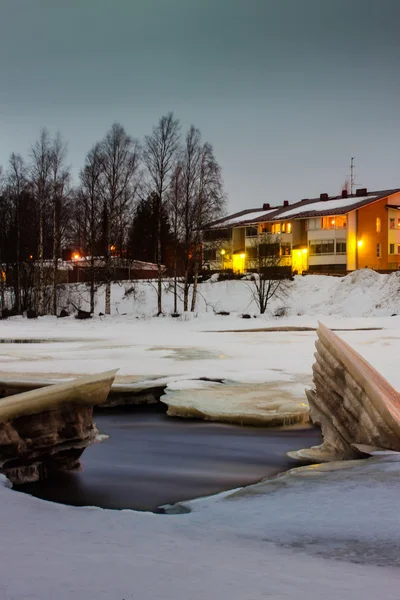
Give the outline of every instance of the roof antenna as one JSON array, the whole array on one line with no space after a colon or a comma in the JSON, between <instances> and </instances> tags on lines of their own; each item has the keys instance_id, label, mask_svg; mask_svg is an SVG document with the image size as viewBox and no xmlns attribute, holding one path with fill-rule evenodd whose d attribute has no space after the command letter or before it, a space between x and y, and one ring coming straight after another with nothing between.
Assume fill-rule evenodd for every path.
<instances>
[{"instance_id":1,"label":"roof antenna","mask_svg":"<svg viewBox=\"0 0 400 600\"><path fill-rule=\"evenodd\" d=\"M354 170L354 163L355 157L351 157L350 172L350 193L352 197L353 195L354 187L355 183Z\"/></svg>"}]
</instances>

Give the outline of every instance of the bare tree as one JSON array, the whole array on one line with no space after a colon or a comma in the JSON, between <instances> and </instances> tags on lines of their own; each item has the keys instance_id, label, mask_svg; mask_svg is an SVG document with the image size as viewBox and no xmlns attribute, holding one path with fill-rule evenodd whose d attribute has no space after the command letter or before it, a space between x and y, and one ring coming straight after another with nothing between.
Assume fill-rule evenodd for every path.
<instances>
[{"instance_id":1,"label":"bare tree","mask_svg":"<svg viewBox=\"0 0 400 600\"><path fill-rule=\"evenodd\" d=\"M52 244L53 245L52 252L53 267L52 280L52 314L57 315L57 298L58 268L61 251L63 228L67 224L65 223L66 217L65 204L69 194L70 172L65 163L67 154L67 144L62 140L61 136L58 132L51 146L50 169L50 197L52 205L52 216L53 226L52 231L53 235Z\"/></svg>"},{"instance_id":2,"label":"bare tree","mask_svg":"<svg viewBox=\"0 0 400 600\"><path fill-rule=\"evenodd\" d=\"M5 235L6 231L6 224L8 213L9 213L6 199L3 193L4 178L3 174L3 170L0 165L0 218L1 222L0 233L0 308L1 316L3 316L5 307L5 272L3 266L3 254L4 244L6 237Z\"/></svg>"},{"instance_id":3,"label":"bare tree","mask_svg":"<svg viewBox=\"0 0 400 600\"><path fill-rule=\"evenodd\" d=\"M248 262L252 267L254 274L252 278L248 283L253 298L256 303L261 314L264 314L270 301L274 297L285 297L287 294L288 280L279 269L281 261L279 237L268 234L262 234L254 238L252 245L247 250Z\"/></svg>"},{"instance_id":4,"label":"bare tree","mask_svg":"<svg viewBox=\"0 0 400 600\"><path fill-rule=\"evenodd\" d=\"M110 315L111 309L111 247L117 240L111 238L112 234L116 237L120 218L123 212L129 209L129 205L133 202L136 189L136 181L139 169L139 147L138 142L132 139L121 125L114 123L99 145L99 156L101 168L101 180L99 188L102 194L103 206L104 249L106 268L106 288L105 313Z\"/></svg>"},{"instance_id":5,"label":"bare tree","mask_svg":"<svg viewBox=\"0 0 400 600\"><path fill-rule=\"evenodd\" d=\"M21 206L23 198L27 188L27 174L26 167L22 158L19 154L12 153L9 160L9 167L6 178L6 185L7 193L10 198L13 208L15 228L15 274L14 281L15 309L18 314L21 309L21 258L20 254L21 248Z\"/></svg>"},{"instance_id":6,"label":"bare tree","mask_svg":"<svg viewBox=\"0 0 400 600\"><path fill-rule=\"evenodd\" d=\"M167 198L167 207L170 220L172 233L174 238L173 255L173 281L174 303L174 307L173 311L175 315L178 313L178 294L177 273L178 251L182 235L183 214L184 204L183 173L182 164L179 160L174 169L171 180L171 184Z\"/></svg>"},{"instance_id":7,"label":"bare tree","mask_svg":"<svg viewBox=\"0 0 400 600\"><path fill-rule=\"evenodd\" d=\"M100 145L96 144L89 152L86 157L84 166L80 173L81 187L78 191L77 198L78 223L80 228L79 243L78 248L84 248L90 262L90 312L93 313L95 306L95 259L101 235L101 206L100 189L102 170L102 164L100 150Z\"/></svg>"},{"instance_id":8,"label":"bare tree","mask_svg":"<svg viewBox=\"0 0 400 600\"><path fill-rule=\"evenodd\" d=\"M189 300L191 254L194 243L194 234L195 228L194 223L197 199L198 197L198 187L201 159L201 132L192 125L186 135L182 161L183 197L182 217L184 257L184 273L183 308L185 312L188 310Z\"/></svg>"},{"instance_id":9,"label":"bare tree","mask_svg":"<svg viewBox=\"0 0 400 600\"><path fill-rule=\"evenodd\" d=\"M157 126L153 128L152 134L145 137L144 146L144 162L147 169L152 190L156 195L157 229L157 254L156 259L158 270L158 284L157 288L158 304L158 315L162 315L162 278L163 274L161 257L162 255L161 238L162 218L162 210L170 184L179 145L179 121L174 118L171 112L168 115L161 117Z\"/></svg>"},{"instance_id":10,"label":"bare tree","mask_svg":"<svg viewBox=\"0 0 400 600\"><path fill-rule=\"evenodd\" d=\"M38 244L39 275L38 282L37 311L39 315L43 315L45 311L45 293L44 270L44 239L45 211L48 205L50 194L50 178L52 159L52 143L47 129L42 129L39 139L31 148L30 181L34 197L37 204L39 225Z\"/></svg>"},{"instance_id":11,"label":"bare tree","mask_svg":"<svg viewBox=\"0 0 400 600\"><path fill-rule=\"evenodd\" d=\"M221 216L225 206L225 199L220 168L215 158L211 144L206 143L201 146L199 176L194 214L194 274L191 311L195 310L197 295L197 289L200 263L202 230L209 221L216 219Z\"/></svg>"}]
</instances>

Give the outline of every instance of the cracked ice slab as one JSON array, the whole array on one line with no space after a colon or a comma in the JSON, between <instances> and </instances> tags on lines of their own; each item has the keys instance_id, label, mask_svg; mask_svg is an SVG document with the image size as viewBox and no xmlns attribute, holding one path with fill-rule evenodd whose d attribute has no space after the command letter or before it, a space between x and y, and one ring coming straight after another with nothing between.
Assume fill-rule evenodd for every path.
<instances>
[{"instance_id":1,"label":"cracked ice slab","mask_svg":"<svg viewBox=\"0 0 400 600\"><path fill-rule=\"evenodd\" d=\"M266 426L275 427L309 422L309 411L302 384L278 381L258 384L215 383L190 381L184 382L180 381L175 384L169 384L161 401L168 405L168 416L191 418L201 418L206 420L245 425Z\"/></svg>"}]
</instances>

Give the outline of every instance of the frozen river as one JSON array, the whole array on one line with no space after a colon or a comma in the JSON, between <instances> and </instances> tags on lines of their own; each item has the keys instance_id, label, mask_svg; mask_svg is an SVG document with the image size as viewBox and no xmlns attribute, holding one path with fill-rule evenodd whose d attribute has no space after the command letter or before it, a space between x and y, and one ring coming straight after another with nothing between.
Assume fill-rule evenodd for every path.
<instances>
[{"instance_id":1,"label":"frozen river","mask_svg":"<svg viewBox=\"0 0 400 600\"><path fill-rule=\"evenodd\" d=\"M95 420L100 433L111 436L106 441L88 448L83 455L84 471L79 473L61 473L57 478L38 484L28 484L20 488L41 498L73 505L92 505L105 508L147 510L156 510L159 506L210 494L246 485L299 465L285 456L286 452L320 443L320 432L311 428L279 430L265 428L243 427L199 421L168 418L162 405L147 408L115 409L97 414Z\"/></svg>"}]
</instances>

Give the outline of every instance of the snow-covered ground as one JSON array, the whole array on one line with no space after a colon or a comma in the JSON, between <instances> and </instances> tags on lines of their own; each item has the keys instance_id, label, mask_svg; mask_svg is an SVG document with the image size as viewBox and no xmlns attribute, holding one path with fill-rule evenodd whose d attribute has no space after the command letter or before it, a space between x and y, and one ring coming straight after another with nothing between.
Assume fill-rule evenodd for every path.
<instances>
[{"instance_id":1,"label":"snow-covered ground","mask_svg":"<svg viewBox=\"0 0 400 600\"><path fill-rule=\"evenodd\" d=\"M204 599L255 600L268 598L305 600L341 598L367 600L399 598L399 555L400 523L396 512L400 489L400 462L396 456L376 458L327 472L324 467L312 467L242 491L190 503L190 514L158 515L60 506L19 494L0 485L0 527L3 549L0 564L0 598L8 600L63 600ZM343 278L296 277L285 300L275 300L267 316L241 320L240 313L257 314L246 281L207 283L200 288L202 298L197 314L175 319L169 317L151 318L155 311L155 291L150 285L138 284L136 298L124 298L124 286L113 286L113 316L85 321L47 317L30 321L19 317L0 322L0 339L53 339L51 343L0 344L0 377L80 374L120 367L120 379L144 381L157 377L179 391L203 384L191 380L203 377L226 380L230 384L266 384L287 389L292 397L303 398L304 386L311 384L315 331L252 331L270 327L316 327L318 319L331 327L351 330L338 333L400 390L400 315L400 292L400 274L379 275L367 270ZM274 318L275 309L286 306L288 317ZM166 296L166 314L172 309L172 296ZM231 311L229 316L214 315L219 310Z\"/></svg>"},{"instance_id":2,"label":"snow-covered ground","mask_svg":"<svg viewBox=\"0 0 400 600\"><path fill-rule=\"evenodd\" d=\"M96 316L88 321L47 317L32 321L21 317L0 322L0 335L2 339L24 339L51 340L44 344L0 344L0 378L18 373L30 377L84 374L119 368L118 381L134 381L145 384L150 380L169 384L170 392L167 399L182 408L185 397L194 401L186 406L188 415L208 400L210 384L193 381L202 378L224 380L226 385L247 384L255 386L263 384L272 420L279 413L296 415L302 412L305 400L304 387L311 384L315 331L253 331L269 328L315 328L320 320L330 327L349 329L382 327L384 331L344 331L339 334L377 368L396 387L400 389L400 371L398 367L400 324L400 273L381 275L366 269L343 278L319 276L296 277L284 299L273 299L269 313L261 317L252 302L248 281L208 282L200 286L199 312L172 319L172 293L164 293L165 317L153 318L156 308L156 294L153 284L136 282L135 294L125 295L130 284L112 286L113 314L108 317ZM225 409L234 395L220 386L217 394L225 410L207 412L207 417L230 421L240 420L240 406L232 407L232 415ZM87 309L82 292L73 288L74 299ZM279 318L273 316L276 310L284 306L288 316ZM254 405L258 402L259 388L254 387ZM231 312L226 317L214 313L222 310ZM243 313L258 317L247 319L240 318ZM103 300L100 292L97 309L101 309Z\"/></svg>"},{"instance_id":3,"label":"snow-covered ground","mask_svg":"<svg viewBox=\"0 0 400 600\"><path fill-rule=\"evenodd\" d=\"M344 598L348 600L398 600L400 583L399 558L400 521L396 515L400 488L400 462L373 459L347 469L326 473L319 467L273 480L269 483L247 488L242 493L213 497L192 502L190 514L164 515L61 506L17 493L0 485L0 521L2 544L0 567L0 597L5 600L137 600L205 600L266 600L312 600Z\"/></svg>"}]
</instances>

